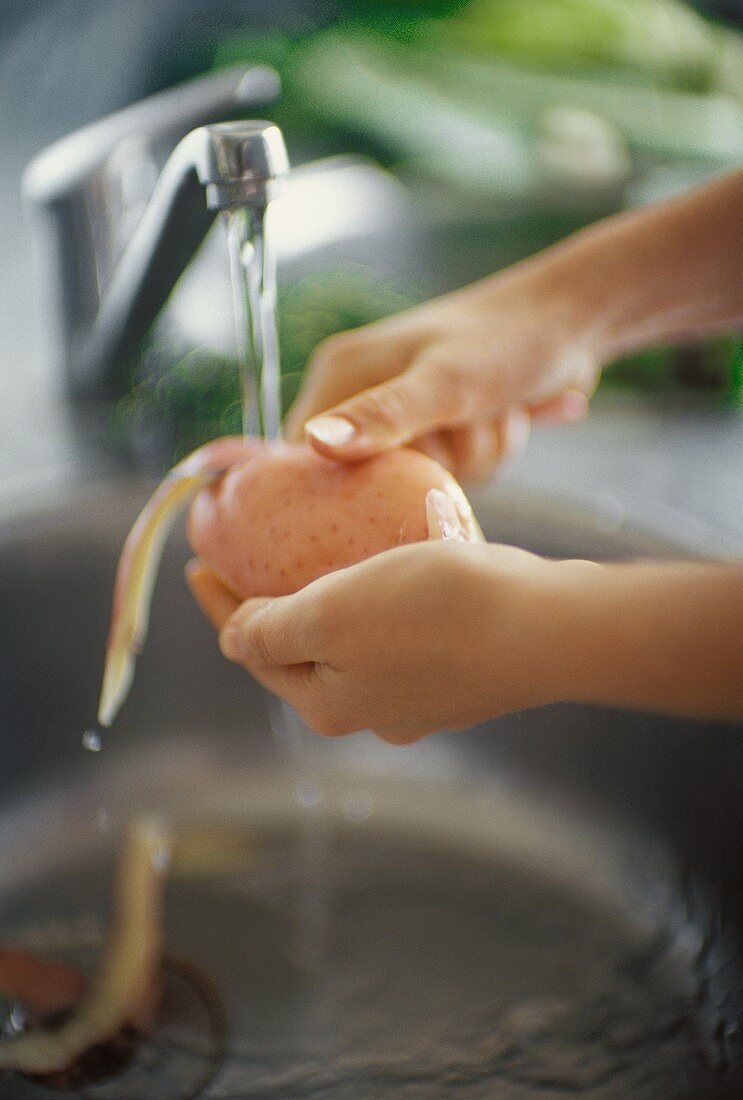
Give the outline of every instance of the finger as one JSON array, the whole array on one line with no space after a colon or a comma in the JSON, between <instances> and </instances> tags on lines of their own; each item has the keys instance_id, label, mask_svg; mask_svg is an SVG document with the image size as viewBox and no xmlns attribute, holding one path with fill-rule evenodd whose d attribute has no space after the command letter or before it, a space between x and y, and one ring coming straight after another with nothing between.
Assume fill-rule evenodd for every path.
<instances>
[{"instance_id":1,"label":"finger","mask_svg":"<svg viewBox=\"0 0 743 1100\"><path fill-rule=\"evenodd\" d=\"M516 457L527 445L533 422L540 425L561 424L582 420L588 413L588 400L581 391L570 390L549 401L527 409L512 407L506 415L491 425L472 425L445 433L452 456L451 468L457 477L465 481L486 480L500 463Z\"/></svg>"},{"instance_id":2,"label":"finger","mask_svg":"<svg viewBox=\"0 0 743 1100\"><path fill-rule=\"evenodd\" d=\"M585 419L589 411L589 401L585 394L577 390L568 390L546 402L530 407L529 411L533 422L544 426L577 422Z\"/></svg>"},{"instance_id":3,"label":"finger","mask_svg":"<svg viewBox=\"0 0 743 1100\"><path fill-rule=\"evenodd\" d=\"M327 687L321 683L317 671L321 666L310 664L302 664L284 667L262 667L249 669L254 678L275 695L285 700L298 712L309 727L320 735L334 737L341 736L359 729L364 723L355 724L347 714L339 716L337 703L328 692Z\"/></svg>"},{"instance_id":4,"label":"finger","mask_svg":"<svg viewBox=\"0 0 743 1100\"><path fill-rule=\"evenodd\" d=\"M351 398L367 389L400 375L410 364L425 340L425 331L404 313L395 317L331 336L316 348L306 369L300 390L285 420L285 438L291 442L300 442L304 437L305 422Z\"/></svg>"},{"instance_id":5,"label":"finger","mask_svg":"<svg viewBox=\"0 0 743 1100\"><path fill-rule=\"evenodd\" d=\"M410 745L420 740L432 731L404 731L396 729L384 729L374 730L375 735L390 745L401 746L405 746Z\"/></svg>"},{"instance_id":6,"label":"finger","mask_svg":"<svg viewBox=\"0 0 743 1100\"><path fill-rule=\"evenodd\" d=\"M502 419L497 423L498 449L498 461L510 460L518 456L525 448L528 442L531 430L531 418L528 412L522 408L512 407Z\"/></svg>"},{"instance_id":7,"label":"finger","mask_svg":"<svg viewBox=\"0 0 743 1100\"><path fill-rule=\"evenodd\" d=\"M410 441L409 446L432 458L446 469L454 473L454 461L451 449L448 443L448 433L440 432L429 432Z\"/></svg>"},{"instance_id":8,"label":"finger","mask_svg":"<svg viewBox=\"0 0 743 1100\"><path fill-rule=\"evenodd\" d=\"M307 720L307 713L310 707L310 703L313 672L313 666L308 664L283 667L249 666L248 670L255 679L274 695L287 702Z\"/></svg>"},{"instance_id":9,"label":"finger","mask_svg":"<svg viewBox=\"0 0 743 1100\"><path fill-rule=\"evenodd\" d=\"M226 622L220 634L220 646L225 657L248 666L251 670L277 668L312 663L322 660L324 647L315 610L312 590L314 586L310 585L300 593L278 598L255 598L244 602Z\"/></svg>"},{"instance_id":10,"label":"finger","mask_svg":"<svg viewBox=\"0 0 743 1100\"><path fill-rule=\"evenodd\" d=\"M454 429L446 433L447 442L452 456L451 470L460 481L469 482L484 481L490 476L501 458L500 431L490 423L474 423L461 428Z\"/></svg>"},{"instance_id":11,"label":"finger","mask_svg":"<svg viewBox=\"0 0 743 1100\"><path fill-rule=\"evenodd\" d=\"M501 464L516 457L525 447L530 435L531 421L527 412L519 408L512 408L502 417L488 425L476 424L442 433L452 456L449 468L460 481L473 483L487 481Z\"/></svg>"},{"instance_id":12,"label":"finger","mask_svg":"<svg viewBox=\"0 0 743 1100\"><path fill-rule=\"evenodd\" d=\"M197 559L193 559L186 564L185 573L188 585L198 605L216 629L220 630L239 605L239 600L219 579L210 569Z\"/></svg>"},{"instance_id":13,"label":"finger","mask_svg":"<svg viewBox=\"0 0 743 1100\"><path fill-rule=\"evenodd\" d=\"M421 359L418 364L386 382L368 389L307 422L305 429L308 440L321 453L334 458L353 461L407 442L438 428L457 425L470 418L476 403L475 379L468 380L466 375L439 359Z\"/></svg>"}]
</instances>

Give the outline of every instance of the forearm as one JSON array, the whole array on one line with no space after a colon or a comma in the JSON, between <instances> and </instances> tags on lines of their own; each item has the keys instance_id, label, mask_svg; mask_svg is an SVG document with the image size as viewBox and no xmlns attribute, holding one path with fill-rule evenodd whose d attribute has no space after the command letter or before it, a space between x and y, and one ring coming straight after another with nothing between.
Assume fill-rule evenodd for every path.
<instances>
[{"instance_id":1,"label":"forearm","mask_svg":"<svg viewBox=\"0 0 743 1100\"><path fill-rule=\"evenodd\" d=\"M634 707L714 718L743 718L743 564L607 564L573 579L570 597L564 601L566 660L561 667L565 687L558 695L589 702Z\"/></svg>"},{"instance_id":2,"label":"forearm","mask_svg":"<svg viewBox=\"0 0 743 1100\"><path fill-rule=\"evenodd\" d=\"M537 283L546 300L560 300L567 325L605 361L634 348L727 330L743 324L743 170L670 201L612 217L570 238L527 262L523 275Z\"/></svg>"}]
</instances>

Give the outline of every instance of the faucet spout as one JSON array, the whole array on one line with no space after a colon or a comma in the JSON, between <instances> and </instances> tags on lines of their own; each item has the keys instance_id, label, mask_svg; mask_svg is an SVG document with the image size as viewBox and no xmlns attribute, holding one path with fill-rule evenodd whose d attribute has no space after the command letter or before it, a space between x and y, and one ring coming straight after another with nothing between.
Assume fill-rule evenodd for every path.
<instances>
[{"instance_id":1,"label":"faucet spout","mask_svg":"<svg viewBox=\"0 0 743 1100\"><path fill-rule=\"evenodd\" d=\"M281 179L288 170L288 159L280 130L270 122L250 121L215 124L194 130L180 142L165 165L148 206L114 272L94 322L76 350L78 380L82 383L95 376L108 394L113 392L122 375L120 367L133 356L210 226L217 211L240 206L264 207L275 194Z\"/></svg>"},{"instance_id":2,"label":"faucet spout","mask_svg":"<svg viewBox=\"0 0 743 1100\"><path fill-rule=\"evenodd\" d=\"M220 123L205 127L200 131L196 131L185 140L197 139L200 146L196 155L197 169L201 183L205 185L207 205L211 210L224 210L242 206L264 207L274 196L281 181L289 169L288 156L281 131L271 123L261 121L245 122Z\"/></svg>"},{"instance_id":3,"label":"faucet spout","mask_svg":"<svg viewBox=\"0 0 743 1100\"><path fill-rule=\"evenodd\" d=\"M198 110L211 114L222 101L227 109L252 96L253 101L275 97L278 82L270 69L218 73L146 101L92 127L66 139L39 155L26 172L26 196L52 218L56 238L58 319L67 376L73 396L109 399L125 393L131 360L220 210L246 206L261 210L271 200L289 166L281 130L268 121L215 122L192 130L176 145L154 183L153 145Z\"/></svg>"}]
</instances>

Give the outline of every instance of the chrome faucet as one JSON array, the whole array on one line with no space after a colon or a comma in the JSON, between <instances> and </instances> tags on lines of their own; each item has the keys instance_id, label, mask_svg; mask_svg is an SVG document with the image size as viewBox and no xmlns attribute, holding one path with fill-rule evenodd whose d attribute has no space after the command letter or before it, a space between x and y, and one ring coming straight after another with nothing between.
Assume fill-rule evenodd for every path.
<instances>
[{"instance_id":1,"label":"chrome faucet","mask_svg":"<svg viewBox=\"0 0 743 1100\"><path fill-rule=\"evenodd\" d=\"M279 79L270 68L233 69L196 80L154 96L64 138L39 154L27 168L24 179L24 195L44 216L52 240L44 251L44 264L53 263L49 293L54 314L54 345L60 350L71 393L80 398L112 398L125 391L129 363L219 211L237 206L264 207L289 165L282 135L277 126L265 121L236 121L194 126L238 109L276 99Z\"/></svg>"}]
</instances>

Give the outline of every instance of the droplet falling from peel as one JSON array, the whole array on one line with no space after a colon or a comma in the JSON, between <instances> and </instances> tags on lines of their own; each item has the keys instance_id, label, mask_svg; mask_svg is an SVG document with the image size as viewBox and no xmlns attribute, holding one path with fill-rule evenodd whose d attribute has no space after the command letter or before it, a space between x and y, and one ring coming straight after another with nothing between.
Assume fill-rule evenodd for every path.
<instances>
[{"instance_id":1,"label":"droplet falling from peel","mask_svg":"<svg viewBox=\"0 0 743 1100\"><path fill-rule=\"evenodd\" d=\"M95 753L100 752L102 748L102 739L100 733L93 729L86 729L82 736L82 745L87 751Z\"/></svg>"}]
</instances>

